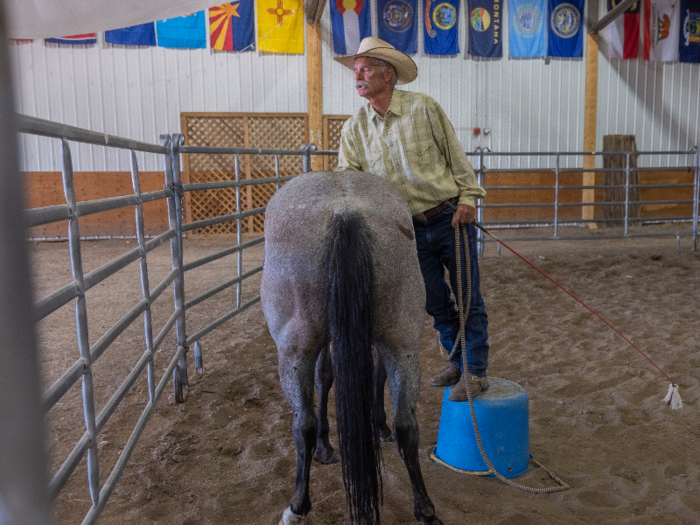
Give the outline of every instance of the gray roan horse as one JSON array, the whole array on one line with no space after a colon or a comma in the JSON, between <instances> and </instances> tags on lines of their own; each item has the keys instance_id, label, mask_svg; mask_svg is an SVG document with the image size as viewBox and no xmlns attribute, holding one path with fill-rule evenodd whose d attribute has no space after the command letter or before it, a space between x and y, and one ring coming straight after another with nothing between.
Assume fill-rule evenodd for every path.
<instances>
[{"instance_id":1,"label":"gray roan horse","mask_svg":"<svg viewBox=\"0 0 700 525\"><path fill-rule=\"evenodd\" d=\"M392 440L383 407L383 384L388 379L394 410L394 436L409 474L414 501L414 514L421 524L441 525L425 487L418 460L419 433L415 412L420 385L419 339L423 328L425 293L418 262L409 208L395 190L380 177L360 172L312 172L293 179L272 198L266 211L264 265L261 288L262 309L278 349L280 382L293 413L293 435L297 453L296 485L289 505L279 525L300 524L310 510L309 479L312 456L321 463L338 462L328 438L327 397L335 376L337 421L343 476L352 524L380 524L379 508L382 490L380 440ZM314 383L319 393L318 425L314 413ZM380 391L374 395L373 380L380 382Z\"/></svg>"}]
</instances>

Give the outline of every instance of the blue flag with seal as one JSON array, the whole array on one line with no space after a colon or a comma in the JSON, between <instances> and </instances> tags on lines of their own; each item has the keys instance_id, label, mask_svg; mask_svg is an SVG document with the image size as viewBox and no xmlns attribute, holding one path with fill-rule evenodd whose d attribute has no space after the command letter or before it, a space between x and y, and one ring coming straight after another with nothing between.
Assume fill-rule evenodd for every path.
<instances>
[{"instance_id":1,"label":"blue flag with seal","mask_svg":"<svg viewBox=\"0 0 700 525\"><path fill-rule=\"evenodd\" d=\"M547 55L547 34L546 30L547 10L547 0L509 0L509 17L510 25L509 42L510 56L517 58L541 57Z\"/></svg>"},{"instance_id":2,"label":"blue flag with seal","mask_svg":"<svg viewBox=\"0 0 700 525\"><path fill-rule=\"evenodd\" d=\"M425 0L424 9L424 50L426 54L437 55L454 55L459 53L459 38L458 29L459 7L459 0Z\"/></svg>"},{"instance_id":3,"label":"blue flag with seal","mask_svg":"<svg viewBox=\"0 0 700 525\"><path fill-rule=\"evenodd\" d=\"M415 54L417 51L417 0L378 0L377 5L379 26L378 37L394 46L396 49L408 54Z\"/></svg>"},{"instance_id":4,"label":"blue flag with seal","mask_svg":"<svg viewBox=\"0 0 700 525\"><path fill-rule=\"evenodd\" d=\"M583 50L582 14L584 6L584 0L570 0L566 2L562 2L558 0L549 0L549 17L548 32L549 46L548 55L554 57L583 57Z\"/></svg>"},{"instance_id":5,"label":"blue flag with seal","mask_svg":"<svg viewBox=\"0 0 700 525\"><path fill-rule=\"evenodd\" d=\"M498 58L502 57L502 24L503 0L468 0L467 4L468 36L468 53L473 56L478 57Z\"/></svg>"},{"instance_id":6,"label":"blue flag with seal","mask_svg":"<svg viewBox=\"0 0 700 525\"><path fill-rule=\"evenodd\" d=\"M156 46L155 23L151 22L120 29L105 31L105 41L112 44L129 45Z\"/></svg>"},{"instance_id":7,"label":"blue flag with seal","mask_svg":"<svg viewBox=\"0 0 700 525\"><path fill-rule=\"evenodd\" d=\"M679 48L679 62L687 62L696 63L700 62L700 0L681 0L681 30Z\"/></svg>"},{"instance_id":8,"label":"blue flag with seal","mask_svg":"<svg viewBox=\"0 0 700 525\"><path fill-rule=\"evenodd\" d=\"M206 17L204 11L200 11L191 15L156 21L157 35L157 42L159 47L178 48L206 48Z\"/></svg>"},{"instance_id":9,"label":"blue flag with seal","mask_svg":"<svg viewBox=\"0 0 700 525\"><path fill-rule=\"evenodd\" d=\"M370 4L369 0L329 0L332 27L333 45L335 53L341 55L347 55L356 54L361 40L367 37L371 36L371 19Z\"/></svg>"}]
</instances>

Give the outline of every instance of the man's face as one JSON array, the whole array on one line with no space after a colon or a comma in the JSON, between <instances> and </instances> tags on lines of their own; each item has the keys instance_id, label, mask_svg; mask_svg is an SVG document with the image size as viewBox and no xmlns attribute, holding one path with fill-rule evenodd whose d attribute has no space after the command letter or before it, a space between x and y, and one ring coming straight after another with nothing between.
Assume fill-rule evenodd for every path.
<instances>
[{"instance_id":1,"label":"man's face","mask_svg":"<svg viewBox=\"0 0 700 525\"><path fill-rule=\"evenodd\" d=\"M390 87L393 71L391 67L387 67L385 71L381 71L381 66L376 63L371 57L358 57L354 62L355 86L359 95L365 98L372 99L378 94L386 90Z\"/></svg>"}]
</instances>

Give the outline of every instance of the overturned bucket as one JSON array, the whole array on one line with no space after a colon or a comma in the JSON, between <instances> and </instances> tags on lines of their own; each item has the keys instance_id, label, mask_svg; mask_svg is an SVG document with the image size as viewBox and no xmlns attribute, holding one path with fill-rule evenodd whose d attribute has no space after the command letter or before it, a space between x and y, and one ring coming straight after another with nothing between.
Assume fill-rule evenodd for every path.
<instances>
[{"instance_id":1,"label":"overturned bucket","mask_svg":"<svg viewBox=\"0 0 700 525\"><path fill-rule=\"evenodd\" d=\"M490 388L481 394L473 401L477 424L483 447L490 461L497 471L507 478L516 478L527 471L530 457L529 442L528 394L519 384L504 379L489 377ZM431 454L432 460L454 471L484 476L495 476L482 458L475 436L468 402L452 402L448 398L453 387L446 387L444 393L443 404L437 445Z\"/></svg>"}]
</instances>

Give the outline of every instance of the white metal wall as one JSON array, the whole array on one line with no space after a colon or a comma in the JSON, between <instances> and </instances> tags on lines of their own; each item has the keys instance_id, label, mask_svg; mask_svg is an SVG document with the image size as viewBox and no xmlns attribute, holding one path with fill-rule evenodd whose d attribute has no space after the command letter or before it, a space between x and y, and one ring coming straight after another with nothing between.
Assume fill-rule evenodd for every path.
<instances>
[{"instance_id":1,"label":"white metal wall","mask_svg":"<svg viewBox=\"0 0 700 525\"><path fill-rule=\"evenodd\" d=\"M236 53L195 50L114 46L101 41L95 47L67 47L39 42L10 44L19 112L144 141L157 142L159 134L179 131L181 111L307 112L306 56L299 55L277 55L258 52ZM460 55L453 57L426 56L422 51L422 26L419 32L419 52L414 58L419 68L419 79L405 88L430 94L441 104L455 127L462 145L469 151L482 144L494 151L582 151L583 145L585 66L584 59L518 60L508 58L508 24L503 29L505 58L498 60L476 60L466 56L466 0L461 1ZM697 144L700 113L700 65L651 63L640 60L609 60L601 53L599 63L597 146L600 150L604 134L635 134L639 150L685 149ZM352 114L363 101L354 91L352 74L332 59L329 9L322 16L323 60L323 110L325 114ZM59 170L56 142L40 138L22 139L22 170L34 171ZM81 145L75 150L76 170L128 170L127 155ZM505 160L490 167L541 167L554 165L545 157ZM162 170L162 165L153 158L140 159L142 170ZM581 166L581 158L572 158L561 166ZM473 128L480 128L481 135L474 135ZM639 164L649 165L643 157Z\"/></svg>"},{"instance_id":2,"label":"white metal wall","mask_svg":"<svg viewBox=\"0 0 700 525\"><path fill-rule=\"evenodd\" d=\"M158 144L160 134L179 132L181 112L307 112L306 56L300 55L278 55L256 51L241 53L216 52L209 49L170 49L154 47L127 47L103 43L103 32L96 46L61 46L37 40L26 43L10 43L18 112L110 134ZM60 171L57 141L39 137L21 137L21 169L27 171ZM129 169L128 154L94 146L80 145L73 149L75 171L125 171ZM142 171L162 170L163 162L151 155L139 155L139 164Z\"/></svg>"}]
</instances>

